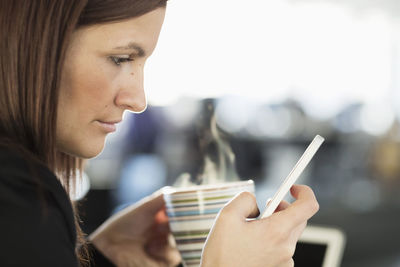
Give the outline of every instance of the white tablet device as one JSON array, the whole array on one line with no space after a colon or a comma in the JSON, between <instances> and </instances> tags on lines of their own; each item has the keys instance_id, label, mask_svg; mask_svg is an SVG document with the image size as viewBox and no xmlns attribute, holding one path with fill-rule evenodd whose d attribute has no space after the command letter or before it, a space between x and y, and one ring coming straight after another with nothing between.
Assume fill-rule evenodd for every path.
<instances>
[{"instance_id":1,"label":"white tablet device","mask_svg":"<svg viewBox=\"0 0 400 267\"><path fill-rule=\"evenodd\" d=\"M337 267L341 266L342 258L346 240L344 232L336 228L331 227L313 226L307 226L298 241L293 259L296 267Z\"/></svg>"},{"instance_id":2,"label":"white tablet device","mask_svg":"<svg viewBox=\"0 0 400 267\"><path fill-rule=\"evenodd\" d=\"M311 160L321 145L324 141L324 138L318 135L317 135L310 144L292 170L284 181L279 188L272 199L267 205L265 210L262 215L261 218L269 217L276 209L285 196Z\"/></svg>"}]
</instances>

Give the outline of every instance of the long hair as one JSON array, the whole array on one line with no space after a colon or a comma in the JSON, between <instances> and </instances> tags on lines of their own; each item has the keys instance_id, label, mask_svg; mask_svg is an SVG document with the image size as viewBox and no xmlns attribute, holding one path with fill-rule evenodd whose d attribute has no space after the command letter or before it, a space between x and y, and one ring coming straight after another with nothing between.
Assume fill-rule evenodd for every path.
<instances>
[{"instance_id":1,"label":"long hair","mask_svg":"<svg viewBox=\"0 0 400 267\"><path fill-rule=\"evenodd\" d=\"M65 54L70 42L72 34L77 28L96 24L107 23L137 17L160 7L165 7L167 0L33 0L29 1L19 0L0 0L0 144L16 147L31 159L44 165L57 174L69 194L70 185L75 185L76 179L76 171L82 169L82 160L57 150L56 143L56 133L57 111L60 81ZM83 243L83 236L77 222L78 243Z\"/></svg>"}]
</instances>

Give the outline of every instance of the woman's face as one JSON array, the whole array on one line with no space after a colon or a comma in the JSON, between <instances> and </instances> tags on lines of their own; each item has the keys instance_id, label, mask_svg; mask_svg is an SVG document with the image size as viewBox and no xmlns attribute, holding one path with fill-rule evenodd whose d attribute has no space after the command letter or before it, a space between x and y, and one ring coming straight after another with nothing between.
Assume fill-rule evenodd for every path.
<instances>
[{"instance_id":1,"label":"woman's face","mask_svg":"<svg viewBox=\"0 0 400 267\"><path fill-rule=\"evenodd\" d=\"M67 52L61 80L57 122L57 148L68 154L84 158L89 158L98 155L103 149L106 135L114 131L117 123L121 121L124 111L141 112L146 108L146 100L143 85L143 70L146 60L152 53L156 45L165 14L165 8L159 8L142 16L120 22L97 25L80 28L74 34Z\"/></svg>"}]
</instances>

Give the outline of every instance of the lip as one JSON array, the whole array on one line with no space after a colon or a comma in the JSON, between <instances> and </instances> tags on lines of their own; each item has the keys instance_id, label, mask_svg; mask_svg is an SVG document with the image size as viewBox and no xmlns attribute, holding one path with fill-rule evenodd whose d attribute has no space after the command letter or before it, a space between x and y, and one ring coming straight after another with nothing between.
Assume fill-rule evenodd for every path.
<instances>
[{"instance_id":1,"label":"lip","mask_svg":"<svg viewBox=\"0 0 400 267\"><path fill-rule=\"evenodd\" d=\"M115 132L116 130L116 124L120 122L120 120L110 121L101 121L97 120L98 123L103 130L108 133Z\"/></svg>"}]
</instances>

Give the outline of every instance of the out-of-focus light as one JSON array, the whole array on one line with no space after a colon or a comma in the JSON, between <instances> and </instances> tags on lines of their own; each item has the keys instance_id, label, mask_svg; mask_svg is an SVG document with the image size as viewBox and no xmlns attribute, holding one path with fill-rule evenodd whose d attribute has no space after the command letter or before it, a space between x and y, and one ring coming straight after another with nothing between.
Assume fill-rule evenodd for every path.
<instances>
[{"instance_id":1,"label":"out-of-focus light","mask_svg":"<svg viewBox=\"0 0 400 267\"><path fill-rule=\"evenodd\" d=\"M291 117L290 111L284 107L280 107L260 106L256 112L256 116L253 116L251 120L246 128L249 133L254 136L259 137L265 137L276 138L285 136L289 130L292 122Z\"/></svg>"},{"instance_id":2,"label":"out-of-focus light","mask_svg":"<svg viewBox=\"0 0 400 267\"><path fill-rule=\"evenodd\" d=\"M167 117L168 121L178 128L183 128L187 127L191 123L192 123L194 119L200 111L200 102L193 98L180 97L173 105L166 106L165 110L165 114Z\"/></svg>"},{"instance_id":3,"label":"out-of-focus light","mask_svg":"<svg viewBox=\"0 0 400 267\"><path fill-rule=\"evenodd\" d=\"M361 126L363 130L369 134L376 136L382 135L388 131L394 123L395 117L394 111L391 106L386 103L376 103L372 104L367 104L362 108L360 117L361 121Z\"/></svg>"},{"instance_id":4,"label":"out-of-focus light","mask_svg":"<svg viewBox=\"0 0 400 267\"><path fill-rule=\"evenodd\" d=\"M353 133L359 131L361 127L360 124L360 112L361 106L360 104L356 104L347 107L343 110L334 118L333 123L334 126L339 132L344 133Z\"/></svg>"},{"instance_id":5,"label":"out-of-focus light","mask_svg":"<svg viewBox=\"0 0 400 267\"><path fill-rule=\"evenodd\" d=\"M217 103L215 112L215 116L217 125L227 132L232 133L236 133L244 129L248 122L250 117L255 115L254 113L255 107L254 103L246 99L241 97L232 96L228 96L220 99Z\"/></svg>"},{"instance_id":6,"label":"out-of-focus light","mask_svg":"<svg viewBox=\"0 0 400 267\"><path fill-rule=\"evenodd\" d=\"M341 99L336 98L332 95L327 94L325 95L321 94L317 95L314 93L310 92L310 94L306 94L297 97L306 114L311 117L322 121L331 119L337 115L347 104L346 102L339 100Z\"/></svg>"},{"instance_id":7,"label":"out-of-focus light","mask_svg":"<svg viewBox=\"0 0 400 267\"><path fill-rule=\"evenodd\" d=\"M150 155L138 155L131 158L126 161L122 170L121 171L121 176L117 190L117 197L120 203L120 204L133 203L150 194L166 184L166 168L164 162L156 156Z\"/></svg>"},{"instance_id":8,"label":"out-of-focus light","mask_svg":"<svg viewBox=\"0 0 400 267\"><path fill-rule=\"evenodd\" d=\"M368 212L378 206L381 200L381 194L377 183L364 179L362 180L357 180L353 181L348 185L346 194L344 198L342 199L345 204L350 208L358 212Z\"/></svg>"}]
</instances>

